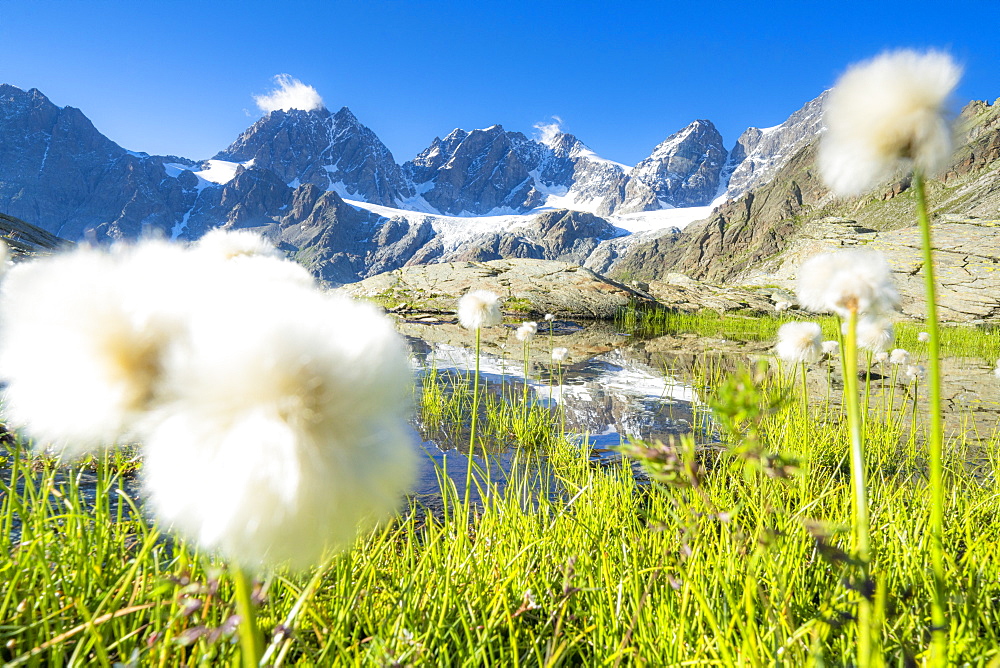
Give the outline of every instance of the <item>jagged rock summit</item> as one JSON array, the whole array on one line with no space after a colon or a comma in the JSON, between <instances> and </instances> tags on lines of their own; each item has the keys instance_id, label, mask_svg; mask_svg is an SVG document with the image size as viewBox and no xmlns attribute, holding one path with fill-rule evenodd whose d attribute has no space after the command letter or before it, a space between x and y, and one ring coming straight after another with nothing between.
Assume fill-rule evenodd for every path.
<instances>
[{"instance_id":1,"label":"jagged rock summit","mask_svg":"<svg viewBox=\"0 0 1000 668\"><path fill-rule=\"evenodd\" d=\"M661 142L648 157L633 168L626 186L624 200L618 211L622 213L654 210L668 207L703 206L711 203L719 193L720 180L728 153L724 147L721 135L710 121L698 120Z\"/></svg>"},{"instance_id":2,"label":"jagged rock summit","mask_svg":"<svg viewBox=\"0 0 1000 668\"><path fill-rule=\"evenodd\" d=\"M302 184L313 184L325 190L332 190L344 197L392 207L414 195L413 187L405 178L389 150L370 129L363 125L346 106L334 114L322 107L312 111L293 109L272 111L245 131L226 149L213 158L269 170L285 183L294 188Z\"/></svg>"},{"instance_id":3,"label":"jagged rock summit","mask_svg":"<svg viewBox=\"0 0 1000 668\"><path fill-rule=\"evenodd\" d=\"M602 158L573 135L552 129L536 140L496 125L480 130L455 130L400 166L386 146L345 107L334 113L327 109L273 111L258 120L225 149L205 161L127 151L97 131L78 109L57 107L37 90L25 91L8 85L0 86L0 112L5 120L0 132L0 208L70 239L127 239L152 234L190 240L216 226L265 227L281 223L293 201L295 188L312 185L349 201L413 212L451 216L526 215L549 209L567 209L605 217L710 203L720 191L734 163L710 121L698 120L668 138L634 169ZM448 253L424 252L427 260L439 260ZM758 142L755 155L766 145L779 152L772 142Z\"/></svg>"},{"instance_id":4,"label":"jagged rock summit","mask_svg":"<svg viewBox=\"0 0 1000 668\"><path fill-rule=\"evenodd\" d=\"M730 152L710 120L698 120L669 136L634 168L602 158L574 136L549 126L537 139L495 125L484 129L452 131L405 164L398 164L386 146L348 110L274 111L258 120L225 149L206 161L128 151L101 134L79 109L56 106L40 92L2 84L0 94L0 210L66 239L99 242L155 235L190 241L217 227L255 229L332 285L351 283L380 273L428 263L496 261L510 259L571 262L604 273L648 280L676 273L719 283L769 283L782 258L817 220L839 217L856 221L857 226L888 234L913 217L909 183L902 179L858 200L838 201L819 183L815 169L815 141L822 131L822 94L776 127L744 131ZM928 186L936 215L991 221L1000 218L997 159L1000 152L997 106L974 102L963 113L959 148L950 171ZM954 313L973 318L1000 317L1000 310L959 304L965 285L957 282ZM678 226L700 219L682 230L672 228L675 213L688 216ZM992 247L962 238L963 250ZM667 301L681 305L688 298L677 289ZM749 305L745 298L721 299Z\"/></svg>"}]
</instances>

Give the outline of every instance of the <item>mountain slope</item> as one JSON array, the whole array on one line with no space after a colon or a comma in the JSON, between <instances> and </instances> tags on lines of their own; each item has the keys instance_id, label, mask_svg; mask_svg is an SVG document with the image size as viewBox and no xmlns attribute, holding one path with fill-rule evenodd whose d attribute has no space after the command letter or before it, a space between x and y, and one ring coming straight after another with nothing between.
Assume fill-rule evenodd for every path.
<instances>
[{"instance_id":1,"label":"mountain slope","mask_svg":"<svg viewBox=\"0 0 1000 668\"><path fill-rule=\"evenodd\" d=\"M845 221L848 228L860 230L893 230L915 224L915 205L908 177L884 184L864 196L847 200L835 198L820 181L815 165L816 139L804 146L765 183L736 200L721 205L709 218L685 228L679 235L665 235L633 246L612 266L611 273L655 279L675 271L694 278L730 282L763 282L770 271L784 262L783 252L793 246L796 240L811 233L811 223L827 220ZM966 106L957 122L957 147L950 168L927 182L927 192L932 219L943 219L948 216L1000 218L1000 105L976 101Z\"/></svg>"},{"instance_id":2,"label":"mountain slope","mask_svg":"<svg viewBox=\"0 0 1000 668\"><path fill-rule=\"evenodd\" d=\"M0 86L0 210L33 223L52 233L67 239L137 237L147 228L167 225L194 195L185 191L183 185L172 179L166 180L161 158L128 152L101 134L79 110L72 107L57 107L35 88L25 92L10 85Z\"/></svg>"}]
</instances>

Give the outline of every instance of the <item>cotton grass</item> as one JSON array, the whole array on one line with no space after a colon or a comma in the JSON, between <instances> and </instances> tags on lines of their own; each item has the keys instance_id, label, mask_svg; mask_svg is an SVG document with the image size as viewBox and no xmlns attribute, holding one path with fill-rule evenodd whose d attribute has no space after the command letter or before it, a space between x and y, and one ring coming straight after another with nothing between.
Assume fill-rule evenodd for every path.
<instances>
[{"instance_id":1,"label":"cotton grass","mask_svg":"<svg viewBox=\"0 0 1000 668\"><path fill-rule=\"evenodd\" d=\"M150 279L152 267L141 273L134 270L142 265L131 252L109 253L85 247L69 253L20 264L7 275L0 298L0 376L8 384L5 393L5 414L10 423L34 437L40 445L50 445L71 455L134 436L136 423L155 402L164 355L182 327L176 309L152 307L150 299L167 290L155 290ZM183 254L177 249L169 255L183 272ZM160 254L158 246L148 256Z\"/></svg>"},{"instance_id":2,"label":"cotton grass","mask_svg":"<svg viewBox=\"0 0 1000 668\"><path fill-rule=\"evenodd\" d=\"M524 342L528 341L534 337L537 333L538 326L538 322L525 322L516 330L515 335L518 340Z\"/></svg>"},{"instance_id":3,"label":"cotton grass","mask_svg":"<svg viewBox=\"0 0 1000 668\"><path fill-rule=\"evenodd\" d=\"M839 195L857 195L881 181L890 178L900 167L910 166L932 174L945 165L951 154L951 132L946 117L946 102L960 79L961 71L948 55L932 51L921 53L909 49L882 54L874 59L854 65L840 78L827 99L824 119L827 130L821 141L818 161L823 180Z\"/></svg>"},{"instance_id":4,"label":"cotton grass","mask_svg":"<svg viewBox=\"0 0 1000 668\"><path fill-rule=\"evenodd\" d=\"M833 312L846 319L852 310L861 315L867 314L876 317L883 317L895 311L899 302L899 296L892 282L891 269L882 255L876 251L853 249L819 254L811 257L800 267L797 283L797 297L802 306L813 312Z\"/></svg>"},{"instance_id":5,"label":"cotton grass","mask_svg":"<svg viewBox=\"0 0 1000 668\"><path fill-rule=\"evenodd\" d=\"M474 330L499 325L502 321L502 316L499 306L499 298L495 293L484 290L470 291L458 301L458 316L461 326L467 329Z\"/></svg>"},{"instance_id":6,"label":"cotton grass","mask_svg":"<svg viewBox=\"0 0 1000 668\"><path fill-rule=\"evenodd\" d=\"M368 306L322 294L302 267L280 258L270 245L248 233L217 232L193 248L156 240L104 250L89 247L18 265L3 284L0 296L0 376L6 383L5 410L9 423L22 428L42 446L50 444L72 456L125 439L143 441L145 487L153 514L184 536L246 569L260 570L287 563L298 569L317 563L327 549L344 548L358 532L392 511L412 480L415 462L406 417L413 391L404 346L389 321Z\"/></svg>"},{"instance_id":7,"label":"cotton grass","mask_svg":"<svg viewBox=\"0 0 1000 668\"><path fill-rule=\"evenodd\" d=\"M289 284L275 284L265 293L242 294L213 308L207 304L192 314L190 338L173 360L165 391L173 398L151 416L146 446L146 487L155 515L207 549L218 552L249 569L284 563L300 569L318 562L325 550L346 547L360 529L390 513L413 478L414 458L405 421L412 385L404 350L390 323L367 306L329 297Z\"/></svg>"},{"instance_id":8,"label":"cotton grass","mask_svg":"<svg viewBox=\"0 0 1000 668\"><path fill-rule=\"evenodd\" d=\"M857 342L860 349L868 350L876 354L885 353L888 360L888 350L891 346L894 339L894 332L892 324L888 321L877 318L866 318L859 319L857 326Z\"/></svg>"},{"instance_id":9,"label":"cotton grass","mask_svg":"<svg viewBox=\"0 0 1000 668\"><path fill-rule=\"evenodd\" d=\"M819 360L822 354L822 331L819 324L811 322L789 322L781 326L778 331L778 341L775 347L775 352L781 360L790 364L811 363Z\"/></svg>"},{"instance_id":10,"label":"cotton grass","mask_svg":"<svg viewBox=\"0 0 1000 668\"><path fill-rule=\"evenodd\" d=\"M897 348L892 350L889 356L889 362L893 365L907 365L910 361L910 353L904 349Z\"/></svg>"},{"instance_id":11,"label":"cotton grass","mask_svg":"<svg viewBox=\"0 0 1000 668\"><path fill-rule=\"evenodd\" d=\"M229 230L222 228L217 228L208 232L197 241L195 248L202 253L223 259L230 259L240 257L268 257L275 259L283 260L284 256L275 246L256 233L245 230Z\"/></svg>"}]
</instances>

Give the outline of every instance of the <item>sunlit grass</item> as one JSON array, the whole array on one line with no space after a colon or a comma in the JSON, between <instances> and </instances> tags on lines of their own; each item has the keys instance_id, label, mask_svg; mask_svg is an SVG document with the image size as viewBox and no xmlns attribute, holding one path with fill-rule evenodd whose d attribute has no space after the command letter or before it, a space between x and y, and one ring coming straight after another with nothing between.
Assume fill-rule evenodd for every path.
<instances>
[{"instance_id":1,"label":"sunlit grass","mask_svg":"<svg viewBox=\"0 0 1000 668\"><path fill-rule=\"evenodd\" d=\"M275 575L262 585L259 620L272 662L287 665L692 665L847 664L854 657L857 569L848 543L851 506L847 424L840 410L812 397L808 407L785 375L760 376L754 397L765 410L735 433L716 430L725 442L708 448L681 441L661 447L664 458L674 457L674 477L661 483L638 480L629 464L596 465L582 448L560 437L558 411L534 402L524 407L522 384L485 385L479 435L488 453L513 448L518 452L503 494L488 495L469 515L415 506L318 569L301 576ZM15 665L98 665L133 661L137 665L229 664L237 659L233 596L223 564L157 532L143 516L130 479L138 465L128 452L58 467L14 441L4 444L0 509L0 659ZM864 422L872 522L874 603L879 649L892 664L923 660L929 644L932 577L925 556L928 499L921 422L914 431L878 394L870 405L871 414L891 417ZM952 438L947 448L945 528L952 661L985 664L1000 654L1000 521L997 437L983 434L983 441ZM429 370L423 377L417 402L422 426L467 446L472 389L466 373ZM708 359L688 382L710 393L726 380ZM464 498L446 479L442 508L460 507ZM982 338L964 338L973 356L993 355Z\"/></svg>"},{"instance_id":2,"label":"sunlit grass","mask_svg":"<svg viewBox=\"0 0 1000 668\"><path fill-rule=\"evenodd\" d=\"M633 306L622 310L615 322L630 334L643 337L685 334L732 339L738 341L773 341L781 325L793 321L808 320L819 323L826 339L837 339L838 320L834 316L805 313L798 311L786 311L765 317L735 313L721 314L707 309L693 313L676 311L664 308L640 308ZM993 365L1000 356L1000 334L996 325L986 324L971 325L953 324L941 326L941 348L944 356L980 358ZM895 346L926 356L928 343L918 341L918 334L926 329L922 322L902 320L894 323Z\"/></svg>"}]
</instances>

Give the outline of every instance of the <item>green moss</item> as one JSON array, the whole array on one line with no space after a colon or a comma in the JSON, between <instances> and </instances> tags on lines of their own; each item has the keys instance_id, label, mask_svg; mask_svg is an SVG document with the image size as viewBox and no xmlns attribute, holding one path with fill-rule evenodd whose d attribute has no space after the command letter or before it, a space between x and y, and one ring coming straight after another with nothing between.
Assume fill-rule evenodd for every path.
<instances>
[{"instance_id":1,"label":"green moss","mask_svg":"<svg viewBox=\"0 0 1000 668\"><path fill-rule=\"evenodd\" d=\"M514 297L510 297L504 302L503 309L509 311L513 311L519 313L531 313L537 311L537 310L531 301L526 298Z\"/></svg>"}]
</instances>

